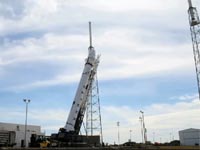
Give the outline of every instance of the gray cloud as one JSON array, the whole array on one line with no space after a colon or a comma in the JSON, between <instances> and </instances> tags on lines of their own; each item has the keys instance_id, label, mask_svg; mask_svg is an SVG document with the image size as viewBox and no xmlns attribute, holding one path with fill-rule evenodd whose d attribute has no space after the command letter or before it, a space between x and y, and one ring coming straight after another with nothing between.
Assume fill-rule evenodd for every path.
<instances>
[{"instance_id":1,"label":"gray cloud","mask_svg":"<svg viewBox=\"0 0 200 150\"><path fill-rule=\"evenodd\" d=\"M7 19L16 20L22 19L24 17L25 13L24 10L25 12L25 5L26 1L24 0L19 0L21 1L15 0L1 0L0 3L0 17L2 17L7 20Z\"/></svg>"}]
</instances>

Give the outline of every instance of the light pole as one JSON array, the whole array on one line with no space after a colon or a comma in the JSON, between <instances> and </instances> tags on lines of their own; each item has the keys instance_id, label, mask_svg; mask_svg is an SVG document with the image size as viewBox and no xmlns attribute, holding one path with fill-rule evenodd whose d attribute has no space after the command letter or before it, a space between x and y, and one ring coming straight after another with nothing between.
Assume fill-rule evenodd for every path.
<instances>
[{"instance_id":1,"label":"light pole","mask_svg":"<svg viewBox=\"0 0 200 150\"><path fill-rule=\"evenodd\" d=\"M128 131L130 132L130 143L132 139L132 138L131 134L132 130Z\"/></svg>"},{"instance_id":2,"label":"light pole","mask_svg":"<svg viewBox=\"0 0 200 150\"><path fill-rule=\"evenodd\" d=\"M118 120L117 124L118 130L118 146L120 143L120 135L119 130L120 122Z\"/></svg>"},{"instance_id":3,"label":"light pole","mask_svg":"<svg viewBox=\"0 0 200 150\"><path fill-rule=\"evenodd\" d=\"M155 132L153 132L153 143L155 143Z\"/></svg>"},{"instance_id":4,"label":"light pole","mask_svg":"<svg viewBox=\"0 0 200 150\"><path fill-rule=\"evenodd\" d=\"M169 144L172 140L171 139L172 135L171 131L169 134Z\"/></svg>"},{"instance_id":5,"label":"light pole","mask_svg":"<svg viewBox=\"0 0 200 150\"><path fill-rule=\"evenodd\" d=\"M144 142L143 138L144 138L143 134L144 136L143 131L143 122L142 117L139 117L139 120L141 124L141 130L142 140L142 144Z\"/></svg>"},{"instance_id":6,"label":"light pole","mask_svg":"<svg viewBox=\"0 0 200 150\"><path fill-rule=\"evenodd\" d=\"M30 100L28 99L24 99L24 101L26 104L26 112L25 125L25 129L24 142L24 147L26 147L26 143L27 129L27 122L28 108L28 103L30 103Z\"/></svg>"},{"instance_id":7,"label":"light pole","mask_svg":"<svg viewBox=\"0 0 200 150\"><path fill-rule=\"evenodd\" d=\"M139 112L142 114L143 127L143 131L144 141L145 144L147 141L147 139L146 130L144 118L144 112L142 111Z\"/></svg>"},{"instance_id":8,"label":"light pole","mask_svg":"<svg viewBox=\"0 0 200 150\"><path fill-rule=\"evenodd\" d=\"M200 131L199 133L199 150L200 148Z\"/></svg>"}]
</instances>

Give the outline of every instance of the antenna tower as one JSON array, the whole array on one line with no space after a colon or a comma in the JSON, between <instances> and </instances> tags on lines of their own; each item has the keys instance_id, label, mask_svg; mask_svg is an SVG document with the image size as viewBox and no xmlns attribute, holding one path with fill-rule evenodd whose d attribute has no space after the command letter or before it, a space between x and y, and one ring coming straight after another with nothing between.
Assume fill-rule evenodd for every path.
<instances>
[{"instance_id":1,"label":"antenna tower","mask_svg":"<svg viewBox=\"0 0 200 150\"><path fill-rule=\"evenodd\" d=\"M193 7L192 5L192 1L190 0L188 0L189 6L188 12L189 18L189 20L191 35L193 47L193 51L194 55L195 64L197 79L198 88L199 98L200 100L200 54L199 50L200 44L200 22L198 14L196 7Z\"/></svg>"}]
</instances>

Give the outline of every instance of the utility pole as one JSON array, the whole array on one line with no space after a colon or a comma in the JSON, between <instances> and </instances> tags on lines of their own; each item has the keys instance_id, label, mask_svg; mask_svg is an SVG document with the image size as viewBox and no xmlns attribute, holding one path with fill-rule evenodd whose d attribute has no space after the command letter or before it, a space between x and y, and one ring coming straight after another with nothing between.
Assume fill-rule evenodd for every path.
<instances>
[{"instance_id":1,"label":"utility pole","mask_svg":"<svg viewBox=\"0 0 200 150\"><path fill-rule=\"evenodd\" d=\"M118 147L120 144L120 135L119 130L120 122L118 120L117 124L118 130Z\"/></svg>"},{"instance_id":2,"label":"utility pole","mask_svg":"<svg viewBox=\"0 0 200 150\"><path fill-rule=\"evenodd\" d=\"M27 136L27 123L28 109L28 105L30 102L29 98L28 100L26 99L24 99L24 101L26 104L26 111L25 124L25 129L24 142L24 147L28 146L27 145L27 140L26 142Z\"/></svg>"},{"instance_id":3,"label":"utility pole","mask_svg":"<svg viewBox=\"0 0 200 150\"><path fill-rule=\"evenodd\" d=\"M193 7L192 5L192 1L190 0L188 0L189 8L188 10L189 20L191 35L192 40L193 48L194 57L195 65L197 80L198 91L199 95L199 100L200 98L200 54L199 50L200 44L200 22L198 14L196 7Z\"/></svg>"},{"instance_id":4,"label":"utility pole","mask_svg":"<svg viewBox=\"0 0 200 150\"><path fill-rule=\"evenodd\" d=\"M132 139L131 132L132 134L132 130L129 130L130 134L130 143Z\"/></svg>"}]
</instances>

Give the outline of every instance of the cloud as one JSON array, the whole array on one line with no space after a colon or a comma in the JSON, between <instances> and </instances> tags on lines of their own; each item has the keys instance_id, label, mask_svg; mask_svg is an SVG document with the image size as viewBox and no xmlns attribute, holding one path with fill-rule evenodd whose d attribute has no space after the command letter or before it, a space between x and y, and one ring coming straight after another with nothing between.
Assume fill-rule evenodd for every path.
<instances>
[{"instance_id":1,"label":"cloud","mask_svg":"<svg viewBox=\"0 0 200 150\"><path fill-rule=\"evenodd\" d=\"M0 48L1 53L0 58L0 75L4 83L4 89L27 89L42 86L47 86L65 83L69 83L70 76L76 76L71 81L78 80L77 76L80 74L83 68L84 60L87 55L88 39L88 32L87 21L90 19L95 20L93 42L95 47L102 56L98 71L100 80L107 80L131 78L173 71L182 69L186 72L193 64L192 57L192 49L190 38L185 38L190 36L188 24L187 17L183 17L182 9L188 4L178 0L176 2L169 0L163 3L157 0L149 2L143 1L130 2L130 0L114 2L113 0L106 2L98 0L91 2L87 0L83 1L73 1L53 0L31 1L31 0L14 5L9 1L1 3L3 13L0 17L2 24L0 28L2 45ZM19 71L38 67L38 69L31 69L35 76L27 77L19 73ZM24 81L18 80L22 83L12 81L11 74L15 74L18 78L23 77ZM3 14L11 16L6 18ZM115 75L120 73L120 77ZM177 22L177 18L181 19ZM22 64L26 64L27 68ZM48 2L48 7L45 6ZM183 5L183 8L178 6Z\"/></svg>"},{"instance_id":2,"label":"cloud","mask_svg":"<svg viewBox=\"0 0 200 150\"><path fill-rule=\"evenodd\" d=\"M58 76L54 79L47 80L37 81L31 83L16 85L18 86L10 86L6 88L1 89L4 91L16 91L14 92L21 91L26 91L28 89L32 89L40 87L45 87L54 86L59 84L60 85L73 83L77 82L78 78L79 80L80 75L78 73L77 75L69 76L70 75L62 76Z\"/></svg>"},{"instance_id":3,"label":"cloud","mask_svg":"<svg viewBox=\"0 0 200 150\"><path fill-rule=\"evenodd\" d=\"M144 0L140 1L134 1L127 0L123 1L121 0L117 2L110 0L109 2L105 2L100 0L96 0L92 2L87 0L82 1L78 0L77 1L49 0L35 1L29 0L27 1L23 1L17 4L9 2L5 3L1 3L4 8L2 14L11 14L8 16L15 16L19 18L17 21L9 17L3 17L1 20L2 23L0 29L2 35L6 35L16 33L21 33L29 31L41 31L45 32L52 31L61 31L65 30L69 27L75 27L80 26L84 22L89 20L93 20L106 27L110 24L115 25L112 23L125 24L129 24L133 25L137 24L142 26L148 22L148 26L152 26L151 22L148 18L158 23L158 19L164 25L171 26L175 26L181 28L180 21L182 22L182 15L180 7L181 5L183 9L187 9L187 3L184 3L180 0L175 1L171 0L168 0L164 2L160 2L159 0L155 0L148 2ZM176 18L179 18L179 22L176 21ZM173 22L170 18L174 18ZM48 2L48 7L45 6ZM119 17L123 20L118 20ZM156 24L153 25L156 26Z\"/></svg>"},{"instance_id":4,"label":"cloud","mask_svg":"<svg viewBox=\"0 0 200 150\"><path fill-rule=\"evenodd\" d=\"M76 35L68 36L60 35L60 36L48 34L38 39L32 38L24 39L26 40L13 41L9 44L1 48L0 65L1 70L2 82L13 82L16 84L10 85L5 83L3 89L8 89L8 88L12 89L16 87L16 89L38 87L39 85L44 86L50 85L63 84L62 81L65 83L72 82L77 79L77 75L79 78L81 73L79 70L81 70L84 62L85 57L84 54L87 55L87 46L85 52L81 48L81 39L83 42L85 38L83 38L80 36L74 36ZM16 76L14 77L23 78L23 80L13 81L13 73ZM75 44L76 40L80 45ZM3 80L3 78L7 78L7 80ZM66 48L66 44L69 46ZM76 51L73 49L77 49Z\"/></svg>"},{"instance_id":5,"label":"cloud","mask_svg":"<svg viewBox=\"0 0 200 150\"><path fill-rule=\"evenodd\" d=\"M191 101L192 99L196 99L200 96L197 94L185 94L187 95L179 96L171 97L170 99L174 100L177 99L181 101Z\"/></svg>"},{"instance_id":6,"label":"cloud","mask_svg":"<svg viewBox=\"0 0 200 150\"><path fill-rule=\"evenodd\" d=\"M7 18L12 19L16 20L14 19L19 19L24 15L25 1L20 1L20 2L16 0L8 0L6 1L1 1L0 6L0 14L1 14L0 16L6 19Z\"/></svg>"},{"instance_id":7,"label":"cloud","mask_svg":"<svg viewBox=\"0 0 200 150\"><path fill-rule=\"evenodd\" d=\"M151 2L143 0L139 1L132 1L128 0L122 1L124 0L119 0L117 3L113 0L111 0L107 2L99 0L98 0L91 2L89 0L83 1L79 1L75 3L78 4L81 6L87 7L87 8L101 11L112 12L116 12L114 13L121 12L119 13L125 12L136 11L134 12L143 11L152 11L157 12L159 11L173 9L171 8L177 9L179 4L182 4L182 1L180 0L175 1L175 2L171 0L168 0L164 2L161 2L158 0L151 1Z\"/></svg>"},{"instance_id":8,"label":"cloud","mask_svg":"<svg viewBox=\"0 0 200 150\"><path fill-rule=\"evenodd\" d=\"M84 59L87 54L87 35L69 35L49 33L39 38L28 38L21 40L7 41L6 45L1 48L2 54L0 57L0 65L4 73L4 77L7 77L10 72L9 68L15 68L15 70L25 70L25 66L21 64L27 64L28 68L32 70L36 76L32 79L28 78L28 82L23 83L12 86L5 87L3 88L10 89L16 88L21 89L27 89L35 87L55 85L65 83L74 82L75 79L79 80L77 77L82 71L84 63ZM167 71L171 71L183 68L186 70L194 64L188 56L193 54L188 52L189 46L188 44L180 45L167 45L164 47L158 43L150 43L146 45L142 45L144 41L139 38L137 38L140 34L137 30L117 28L110 31L105 31L103 34L96 37L97 41L97 52L102 54L99 67L99 79L104 80L119 79L136 77L159 73ZM71 81L69 80L70 76L76 77ZM42 66L47 72L42 71ZM116 76L116 74L120 74L120 76ZM50 74L54 71L53 75ZM154 36L160 36L159 34ZM130 69L134 67L134 70Z\"/></svg>"}]
</instances>

